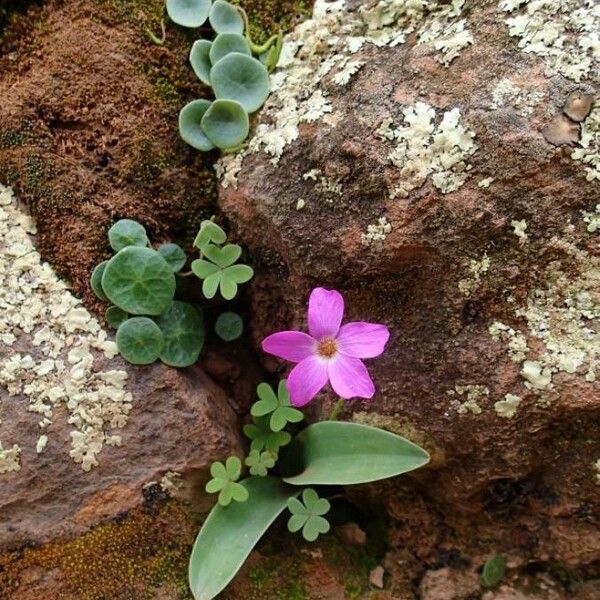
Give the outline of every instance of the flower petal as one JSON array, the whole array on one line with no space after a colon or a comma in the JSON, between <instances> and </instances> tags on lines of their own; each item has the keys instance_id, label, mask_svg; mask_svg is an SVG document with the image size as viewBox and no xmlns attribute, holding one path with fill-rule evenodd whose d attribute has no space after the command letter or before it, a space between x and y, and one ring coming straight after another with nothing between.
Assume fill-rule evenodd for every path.
<instances>
[{"instance_id":1,"label":"flower petal","mask_svg":"<svg viewBox=\"0 0 600 600\"><path fill-rule=\"evenodd\" d=\"M315 341L312 337L305 333L297 331L283 331L271 335L264 339L262 343L263 350L268 353L289 361L297 363L314 354L316 345Z\"/></svg>"},{"instance_id":2,"label":"flower petal","mask_svg":"<svg viewBox=\"0 0 600 600\"><path fill-rule=\"evenodd\" d=\"M354 322L346 324L341 327L336 339L339 345L340 352L354 358L370 358L378 356L382 353L389 338L389 331L386 325L363 322Z\"/></svg>"},{"instance_id":3,"label":"flower petal","mask_svg":"<svg viewBox=\"0 0 600 600\"><path fill-rule=\"evenodd\" d=\"M290 401L293 406L300 407L305 405L311 401L327 382L327 364L316 356L310 356L299 363L293 368L288 377L287 382L287 386L290 396Z\"/></svg>"},{"instance_id":4,"label":"flower petal","mask_svg":"<svg viewBox=\"0 0 600 600\"><path fill-rule=\"evenodd\" d=\"M374 395L375 389L374 385L364 364L358 359L340 353L332 360L328 362L328 373L331 385L336 394L345 399L356 398L370 398Z\"/></svg>"},{"instance_id":5,"label":"flower petal","mask_svg":"<svg viewBox=\"0 0 600 600\"><path fill-rule=\"evenodd\" d=\"M338 333L344 313L344 301L342 296L338 291L321 288L315 288L311 293L309 300L308 315L308 325L310 335L319 340L326 337L330 337L334 338Z\"/></svg>"}]
</instances>

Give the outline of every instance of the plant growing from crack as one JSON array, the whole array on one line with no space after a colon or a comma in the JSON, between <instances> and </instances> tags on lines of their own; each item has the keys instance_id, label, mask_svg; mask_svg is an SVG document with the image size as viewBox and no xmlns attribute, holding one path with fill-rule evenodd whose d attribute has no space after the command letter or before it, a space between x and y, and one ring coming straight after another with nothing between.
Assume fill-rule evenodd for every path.
<instances>
[{"instance_id":1,"label":"plant growing from crack","mask_svg":"<svg viewBox=\"0 0 600 600\"><path fill-rule=\"evenodd\" d=\"M147 365L159 360L172 367L188 367L197 361L204 343L205 335L202 308L178 298L177 278L194 274L181 272L189 260L185 252L178 244L168 243L153 248L144 227L138 222L128 219L118 220L109 230L108 238L115 255L95 268L91 277L91 288L100 299L111 303L106 312L106 322L116 330L116 341L120 354L132 364ZM213 298L219 288L224 299L231 300L237 295L239 285L250 280L253 275L251 267L237 263L242 251L240 245L226 244L227 235L212 219L202 222L195 244L202 256L212 257L213 260L197 259L206 265L203 270L210 271L203 284L205 298ZM238 314L227 312L218 318L221 339L229 341L241 336L244 324Z\"/></svg>"},{"instance_id":2,"label":"plant growing from crack","mask_svg":"<svg viewBox=\"0 0 600 600\"><path fill-rule=\"evenodd\" d=\"M264 44L260 45L253 42L249 34L248 19L244 10L222 0L167 0L166 9L172 21L184 27L197 28L208 22L216 35L213 40L199 39L192 45L189 58L192 69L201 82L212 88L216 100L199 99L191 101L181 109L179 117L179 129L182 140L200 151L209 151L216 148L226 151L234 151L242 145L250 130L250 114L259 110L266 100L270 92L269 72L273 70L278 62L282 47L282 34L274 35Z\"/></svg>"},{"instance_id":3,"label":"plant growing from crack","mask_svg":"<svg viewBox=\"0 0 600 600\"><path fill-rule=\"evenodd\" d=\"M344 306L343 297L337 291L318 288L311 293L308 312L309 334L293 331L274 333L263 341L263 350L296 364L287 379L280 381L276 391L266 383L259 384L257 391L258 399L251 408L252 423L245 424L243 431L250 441L250 450L244 462L250 476L241 478L239 457L229 472L220 462L211 468L212 478L205 491L220 494L217 503L202 526L193 549L189 566L190 587L196 600L210 600L220 594L235 575L265 531L287 508L290 514L287 523L289 532L299 532L307 542L312 542L331 528L326 516L331 507L329 499L320 496L315 487L322 486L328 494L332 487L377 481L420 468L429 462L429 455L423 449L400 436L377 428L355 423L327 420L302 427L303 413L296 408L308 404L327 382L341 398L372 397L375 389L362 359L373 358L383 352L389 336L387 326L361 322L342 325ZM226 243L219 231L211 228L202 233L202 244ZM228 484L241 487L247 492L228 493L221 497Z\"/></svg>"}]
</instances>

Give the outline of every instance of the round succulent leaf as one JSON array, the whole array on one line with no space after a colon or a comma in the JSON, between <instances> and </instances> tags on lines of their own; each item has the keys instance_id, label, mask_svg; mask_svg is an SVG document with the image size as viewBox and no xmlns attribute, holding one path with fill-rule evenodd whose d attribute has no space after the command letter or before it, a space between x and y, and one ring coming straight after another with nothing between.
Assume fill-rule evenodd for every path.
<instances>
[{"instance_id":1,"label":"round succulent leaf","mask_svg":"<svg viewBox=\"0 0 600 600\"><path fill-rule=\"evenodd\" d=\"M185 252L179 245L172 243L168 243L160 246L157 251L162 256L173 271L175 273L181 270L185 265L187 258Z\"/></svg>"},{"instance_id":2,"label":"round succulent leaf","mask_svg":"<svg viewBox=\"0 0 600 600\"><path fill-rule=\"evenodd\" d=\"M121 219L112 225L108 232L109 243L115 252L117 252L128 246L136 246L145 247L149 245L149 240L147 236L145 228L138 222L130 219Z\"/></svg>"},{"instance_id":3,"label":"round succulent leaf","mask_svg":"<svg viewBox=\"0 0 600 600\"><path fill-rule=\"evenodd\" d=\"M225 268L234 264L240 257L242 253L242 247L236 244L228 244L221 248L218 247L212 244L208 244L203 250L205 256L221 268Z\"/></svg>"},{"instance_id":4,"label":"round succulent leaf","mask_svg":"<svg viewBox=\"0 0 600 600\"><path fill-rule=\"evenodd\" d=\"M102 287L102 278L105 268L109 261L103 261L95 267L92 273L90 284L93 291L100 300L107 301L108 299Z\"/></svg>"},{"instance_id":5,"label":"round succulent leaf","mask_svg":"<svg viewBox=\"0 0 600 600\"><path fill-rule=\"evenodd\" d=\"M210 49L209 56L211 64L214 65L225 56L233 52L235 52L249 56L251 56L251 50L246 38L238 33L219 33L214 40Z\"/></svg>"},{"instance_id":6,"label":"round succulent leaf","mask_svg":"<svg viewBox=\"0 0 600 600\"><path fill-rule=\"evenodd\" d=\"M206 135L203 130L201 125L203 117L211 106L211 102L203 99L198 99L190 102L183 107L179 114L179 130L181 138L189 145L201 151L208 151L214 149L215 146Z\"/></svg>"},{"instance_id":7,"label":"round succulent leaf","mask_svg":"<svg viewBox=\"0 0 600 600\"><path fill-rule=\"evenodd\" d=\"M124 322L129 318L129 314L120 308L116 306L110 306L105 313L105 317L107 322L109 326L115 329L118 329L120 325Z\"/></svg>"},{"instance_id":8,"label":"round succulent leaf","mask_svg":"<svg viewBox=\"0 0 600 600\"><path fill-rule=\"evenodd\" d=\"M207 85L211 86L210 77L210 71L212 67L212 64L210 60L210 51L212 46L212 42L202 39L195 41L191 48L189 57L190 63L194 72L201 82Z\"/></svg>"},{"instance_id":9,"label":"round succulent leaf","mask_svg":"<svg viewBox=\"0 0 600 600\"><path fill-rule=\"evenodd\" d=\"M240 264L238 265L233 265L225 269L224 273L226 273L228 277L233 279L237 284L242 284L247 282L253 277L254 273L253 269L249 265Z\"/></svg>"},{"instance_id":10,"label":"round succulent leaf","mask_svg":"<svg viewBox=\"0 0 600 600\"><path fill-rule=\"evenodd\" d=\"M269 75L265 66L257 59L238 52L233 52L228 54L214 65L210 75L214 93L217 99L226 99L238 101L248 113L254 112L262 106L268 97L270 89Z\"/></svg>"},{"instance_id":11,"label":"round succulent leaf","mask_svg":"<svg viewBox=\"0 0 600 600\"><path fill-rule=\"evenodd\" d=\"M164 336L164 344L159 357L167 365L175 367L188 367L197 361L203 345L205 336L202 314L193 305L180 301L173 301L168 310L157 319L157 323Z\"/></svg>"},{"instance_id":12,"label":"round succulent leaf","mask_svg":"<svg viewBox=\"0 0 600 600\"><path fill-rule=\"evenodd\" d=\"M128 246L117 253L107 264L102 277L102 286L106 294L112 303L131 314L138 315L160 315L168 309L173 299L176 284L174 273L161 255L153 249L134 246Z\"/></svg>"},{"instance_id":13,"label":"round succulent leaf","mask_svg":"<svg viewBox=\"0 0 600 600\"><path fill-rule=\"evenodd\" d=\"M122 323L117 330L116 339L117 346L120 353L128 362L138 365L144 365L151 364L158 358L164 342L163 334L154 321L147 317L134 317Z\"/></svg>"},{"instance_id":14,"label":"round succulent leaf","mask_svg":"<svg viewBox=\"0 0 600 600\"><path fill-rule=\"evenodd\" d=\"M166 7L168 15L173 22L184 27L195 28L202 26L208 18L211 8L211 0L166 0Z\"/></svg>"},{"instance_id":15,"label":"round succulent leaf","mask_svg":"<svg viewBox=\"0 0 600 600\"><path fill-rule=\"evenodd\" d=\"M225 312L218 317L215 323L215 332L222 340L228 342L236 340L241 336L244 327L242 318L237 313L231 312Z\"/></svg>"},{"instance_id":16,"label":"round succulent leaf","mask_svg":"<svg viewBox=\"0 0 600 600\"><path fill-rule=\"evenodd\" d=\"M221 149L229 149L238 147L247 137L249 132L249 119L248 114L240 102L230 99L219 99L214 101L202 117L201 124L202 130L211 143L215 146ZM227 57L223 59L227 61Z\"/></svg>"},{"instance_id":17,"label":"round succulent leaf","mask_svg":"<svg viewBox=\"0 0 600 600\"><path fill-rule=\"evenodd\" d=\"M209 21L214 31L218 33L229 32L241 34L244 30L244 21L238 9L224 0L216 0L213 4L209 16Z\"/></svg>"},{"instance_id":18,"label":"round succulent leaf","mask_svg":"<svg viewBox=\"0 0 600 600\"><path fill-rule=\"evenodd\" d=\"M225 243L227 237L225 232L221 227L211 220L204 220L201 224L200 229L194 241L194 245L196 248L203 249L208 244L212 242L216 244L221 244Z\"/></svg>"}]
</instances>

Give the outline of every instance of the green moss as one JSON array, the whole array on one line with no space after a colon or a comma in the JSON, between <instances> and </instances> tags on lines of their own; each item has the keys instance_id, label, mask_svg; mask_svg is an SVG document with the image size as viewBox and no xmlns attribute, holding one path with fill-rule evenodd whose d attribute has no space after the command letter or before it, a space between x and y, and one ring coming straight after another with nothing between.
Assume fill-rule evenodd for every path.
<instances>
[{"instance_id":1,"label":"green moss","mask_svg":"<svg viewBox=\"0 0 600 600\"><path fill-rule=\"evenodd\" d=\"M153 185L162 171L170 166L171 162L165 153L158 151L150 140L146 139L139 139L131 147L132 162L128 175L143 185Z\"/></svg>"},{"instance_id":2,"label":"green moss","mask_svg":"<svg viewBox=\"0 0 600 600\"><path fill-rule=\"evenodd\" d=\"M167 105L178 107L183 102L180 94L175 84L167 77L160 75L153 83L157 96L162 99Z\"/></svg>"}]
</instances>

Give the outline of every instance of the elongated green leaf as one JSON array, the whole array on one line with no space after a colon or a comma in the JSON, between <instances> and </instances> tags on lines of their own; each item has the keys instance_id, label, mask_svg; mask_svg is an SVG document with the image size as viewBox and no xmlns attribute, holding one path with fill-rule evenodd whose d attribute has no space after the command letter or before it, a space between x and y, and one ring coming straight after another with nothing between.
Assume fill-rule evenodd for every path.
<instances>
[{"instance_id":1,"label":"elongated green leaf","mask_svg":"<svg viewBox=\"0 0 600 600\"><path fill-rule=\"evenodd\" d=\"M416 445L402 437L381 429L355 423L332 421L324 421L309 426L296 437L292 445L292 454L300 457L305 467L300 474L283 478L286 482L295 485L344 485L366 483L395 476L418 468L428 463L430 459L428 453Z\"/></svg>"},{"instance_id":2,"label":"elongated green leaf","mask_svg":"<svg viewBox=\"0 0 600 600\"><path fill-rule=\"evenodd\" d=\"M232 504L226 507L218 505L213 508L196 539L189 563L189 579L191 590L196 600L210 600L216 597L234 577L255 545L281 512L286 508L288 499L299 494L301 489L288 487L275 477L252 477L240 482L250 494L246 502Z\"/></svg>"}]
</instances>

